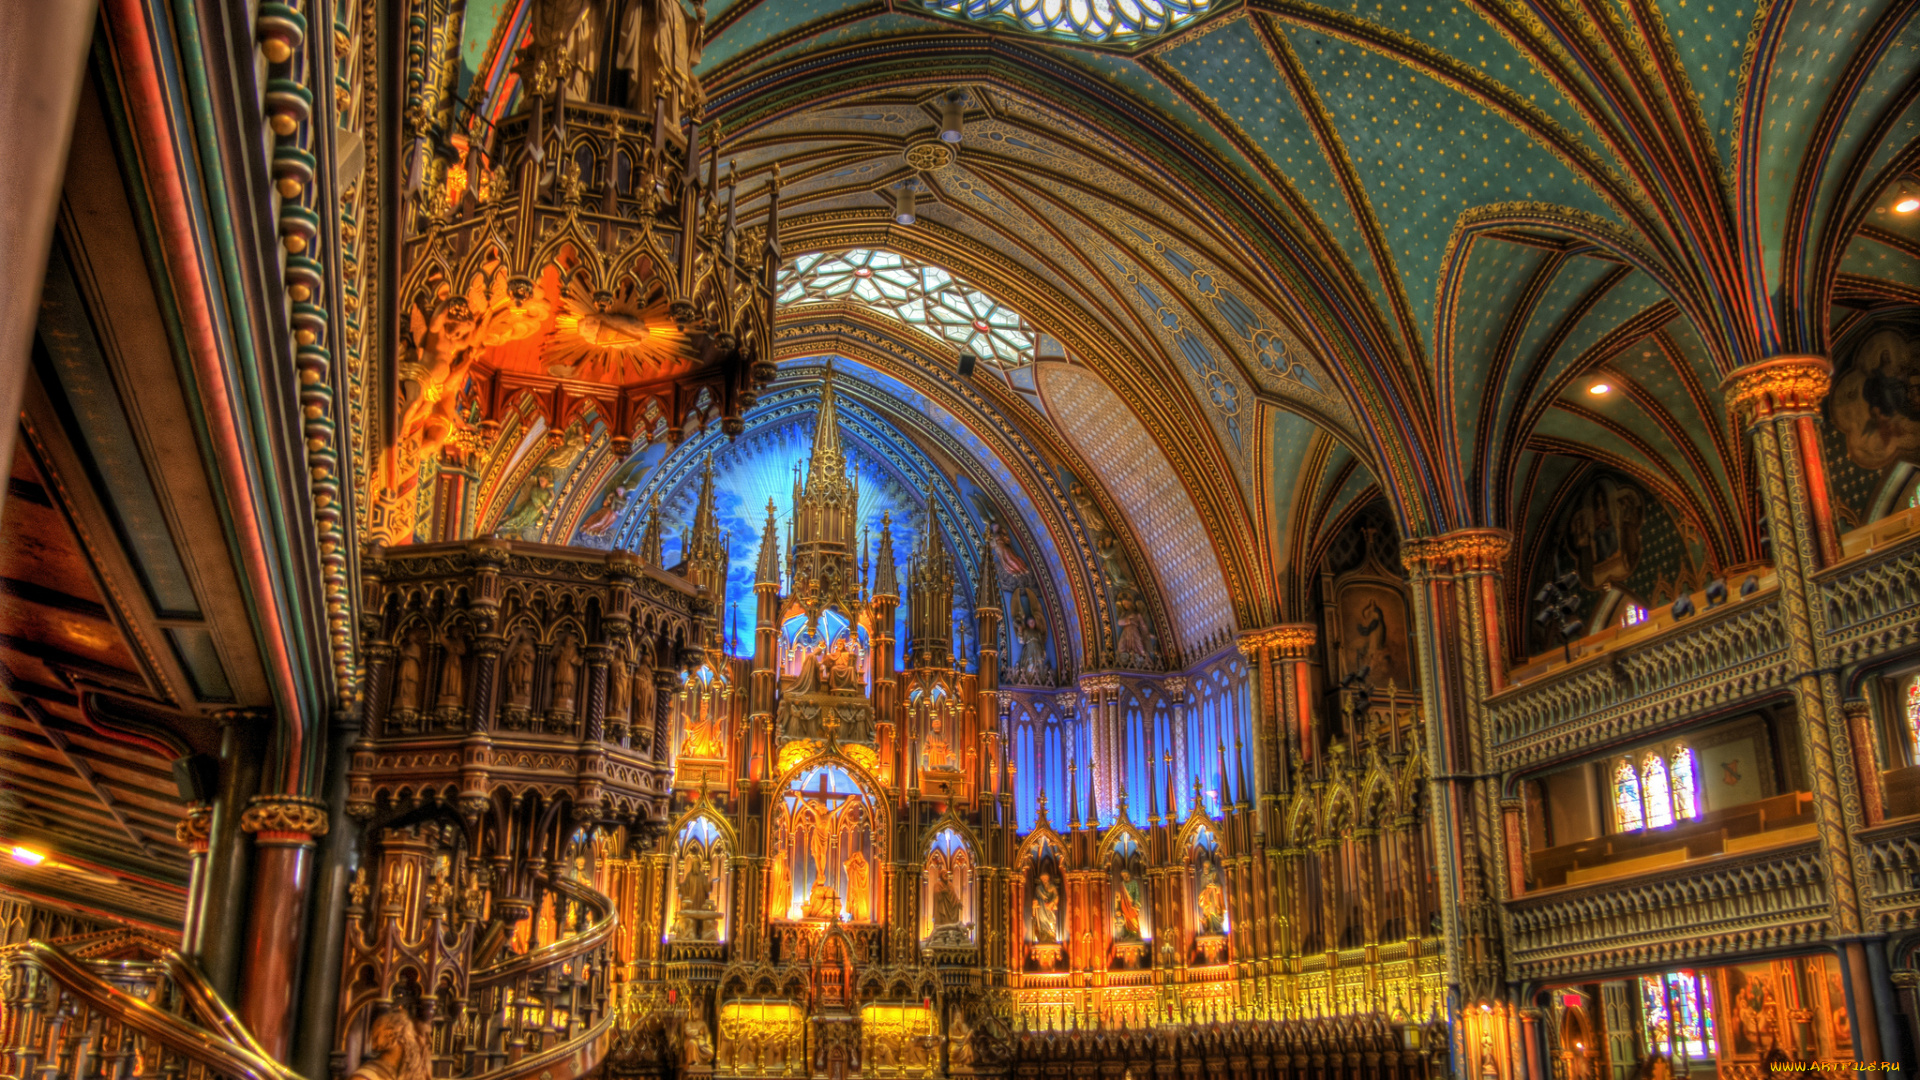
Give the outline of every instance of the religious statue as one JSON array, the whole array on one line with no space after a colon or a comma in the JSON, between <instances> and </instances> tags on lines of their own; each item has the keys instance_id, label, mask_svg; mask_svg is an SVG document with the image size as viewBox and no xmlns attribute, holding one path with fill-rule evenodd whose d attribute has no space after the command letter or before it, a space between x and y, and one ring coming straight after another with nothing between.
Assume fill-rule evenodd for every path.
<instances>
[{"instance_id":1,"label":"religious statue","mask_svg":"<svg viewBox=\"0 0 1920 1080\"><path fill-rule=\"evenodd\" d=\"M551 710L558 712L573 712L579 672L578 667L579 654L578 647L573 635L568 634L563 637L561 645L554 655L552 663Z\"/></svg>"},{"instance_id":2,"label":"religious statue","mask_svg":"<svg viewBox=\"0 0 1920 1080\"><path fill-rule=\"evenodd\" d=\"M1219 880L1219 869L1210 861L1203 861L1200 865L1200 886L1197 896L1200 919L1199 933L1206 935L1224 934L1225 910L1224 893Z\"/></svg>"},{"instance_id":3,"label":"religious statue","mask_svg":"<svg viewBox=\"0 0 1920 1080\"><path fill-rule=\"evenodd\" d=\"M583 536L598 537L605 535L615 524L626 505L632 490L629 486L615 485L602 500L599 507L583 521L580 530Z\"/></svg>"},{"instance_id":4,"label":"religious statue","mask_svg":"<svg viewBox=\"0 0 1920 1080\"><path fill-rule=\"evenodd\" d=\"M443 643L444 659L437 705L442 708L457 709L461 706L465 688L463 661L468 651L464 639L457 634L449 634Z\"/></svg>"},{"instance_id":5,"label":"religious statue","mask_svg":"<svg viewBox=\"0 0 1920 1080\"><path fill-rule=\"evenodd\" d=\"M1130 589L1117 590L1115 604L1116 652L1121 664L1138 667L1151 665L1153 658L1148 625L1137 593Z\"/></svg>"},{"instance_id":6,"label":"religious statue","mask_svg":"<svg viewBox=\"0 0 1920 1080\"><path fill-rule=\"evenodd\" d=\"M431 1074L431 1051L425 1034L404 1008L391 1007L372 1019L366 1039L366 1055L350 1076L350 1080L428 1080Z\"/></svg>"},{"instance_id":7,"label":"religious statue","mask_svg":"<svg viewBox=\"0 0 1920 1080\"><path fill-rule=\"evenodd\" d=\"M1042 871L1037 878L1030 907L1032 928L1035 941L1044 944L1052 944L1060 942L1059 902L1060 894L1049 871Z\"/></svg>"},{"instance_id":8,"label":"religious statue","mask_svg":"<svg viewBox=\"0 0 1920 1080\"><path fill-rule=\"evenodd\" d=\"M1113 896L1113 932L1115 940L1134 941L1142 940L1141 913L1142 908L1140 886L1129 870L1122 870L1121 879L1115 886Z\"/></svg>"},{"instance_id":9,"label":"religious statue","mask_svg":"<svg viewBox=\"0 0 1920 1080\"><path fill-rule=\"evenodd\" d=\"M690 1068L703 1068L712 1064L714 1054L710 1030L704 1019L697 1010L687 1016L681 1026L682 1058L684 1066Z\"/></svg>"},{"instance_id":10,"label":"religious statue","mask_svg":"<svg viewBox=\"0 0 1920 1080\"><path fill-rule=\"evenodd\" d=\"M788 919L792 901L790 854L783 838L777 841L769 867L768 904L769 918Z\"/></svg>"},{"instance_id":11,"label":"religious statue","mask_svg":"<svg viewBox=\"0 0 1920 1080\"><path fill-rule=\"evenodd\" d=\"M965 1009L954 1009L949 1027L948 1042L948 1063L950 1067L963 1067L971 1065L974 1059L972 1040L973 1029L967 1018Z\"/></svg>"},{"instance_id":12,"label":"religious statue","mask_svg":"<svg viewBox=\"0 0 1920 1080\"><path fill-rule=\"evenodd\" d=\"M423 672L423 645L421 632L417 630L408 634L402 649L397 671L393 703L393 712L415 712L420 706Z\"/></svg>"},{"instance_id":13,"label":"religious statue","mask_svg":"<svg viewBox=\"0 0 1920 1080\"><path fill-rule=\"evenodd\" d=\"M631 702L632 672L625 646L614 648L609 662L608 675L608 702L604 719L623 724L628 721Z\"/></svg>"},{"instance_id":14,"label":"religious statue","mask_svg":"<svg viewBox=\"0 0 1920 1080\"><path fill-rule=\"evenodd\" d=\"M641 112L651 112L652 101L641 97L650 91L664 99L666 122L677 129L685 115L698 113L704 97L694 72L704 45L706 11L704 3L697 3L691 26L680 0L641 0L629 9L618 38L616 64L630 75L632 90L628 107ZM653 75L650 87L646 75Z\"/></svg>"},{"instance_id":15,"label":"religious statue","mask_svg":"<svg viewBox=\"0 0 1920 1080\"><path fill-rule=\"evenodd\" d=\"M849 916L853 921L865 922L871 918L870 903L870 882L869 865L864 855L856 848L845 862L848 889L847 910Z\"/></svg>"},{"instance_id":16,"label":"religious statue","mask_svg":"<svg viewBox=\"0 0 1920 1080\"><path fill-rule=\"evenodd\" d=\"M683 756L702 758L720 758L724 753L723 716L720 710L720 694L713 689L703 687L698 680L689 679L687 704L693 711L693 715L687 718L685 734L680 751Z\"/></svg>"},{"instance_id":17,"label":"religious statue","mask_svg":"<svg viewBox=\"0 0 1920 1080\"><path fill-rule=\"evenodd\" d=\"M687 869L678 882L678 909L687 930L687 936L699 939L707 938L706 925L709 920L701 917L715 915L712 896L712 879L704 853L697 853L687 859Z\"/></svg>"},{"instance_id":18,"label":"religious statue","mask_svg":"<svg viewBox=\"0 0 1920 1080\"><path fill-rule=\"evenodd\" d=\"M508 690L507 705L524 708L530 707L535 659L532 644L524 636L519 638L507 657L506 669Z\"/></svg>"},{"instance_id":19,"label":"religious statue","mask_svg":"<svg viewBox=\"0 0 1920 1080\"><path fill-rule=\"evenodd\" d=\"M1029 571L1028 565L1020 556L1003 526L997 521L989 521L989 540L999 573L1004 581L1009 584L1025 577Z\"/></svg>"},{"instance_id":20,"label":"religious statue","mask_svg":"<svg viewBox=\"0 0 1920 1080\"><path fill-rule=\"evenodd\" d=\"M448 878L448 868L443 862L437 867L433 878L424 891L428 911L446 912L453 895L453 887Z\"/></svg>"},{"instance_id":21,"label":"religious statue","mask_svg":"<svg viewBox=\"0 0 1920 1080\"><path fill-rule=\"evenodd\" d=\"M933 915L935 929L959 925L963 916L963 905L955 885L951 866L942 862L933 897Z\"/></svg>"}]
</instances>

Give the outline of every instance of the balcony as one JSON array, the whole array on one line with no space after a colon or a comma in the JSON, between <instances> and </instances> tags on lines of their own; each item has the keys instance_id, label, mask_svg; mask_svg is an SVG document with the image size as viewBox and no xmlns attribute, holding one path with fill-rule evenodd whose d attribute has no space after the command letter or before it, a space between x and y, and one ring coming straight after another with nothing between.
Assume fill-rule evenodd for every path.
<instances>
[{"instance_id":1,"label":"balcony","mask_svg":"<svg viewBox=\"0 0 1920 1080\"><path fill-rule=\"evenodd\" d=\"M1819 841L1809 837L1755 850L1722 852L1669 866L1644 868L1629 880L1619 876L1570 884L1526 894L1506 905L1512 920L1511 955L1516 979L1553 979L1599 977L1632 969L1693 962L1762 949L1809 946L1820 941L1827 932L1829 905Z\"/></svg>"},{"instance_id":2,"label":"balcony","mask_svg":"<svg viewBox=\"0 0 1920 1080\"><path fill-rule=\"evenodd\" d=\"M1861 896L1869 932L1908 930L1920 925L1920 814L1892 821L1855 833L1855 845L1865 852L1869 873L1861 882Z\"/></svg>"}]
</instances>

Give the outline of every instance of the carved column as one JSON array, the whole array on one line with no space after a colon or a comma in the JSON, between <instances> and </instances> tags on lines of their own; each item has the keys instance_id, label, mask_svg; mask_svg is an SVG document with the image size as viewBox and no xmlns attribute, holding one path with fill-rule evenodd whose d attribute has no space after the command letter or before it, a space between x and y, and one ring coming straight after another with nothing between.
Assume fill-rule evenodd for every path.
<instances>
[{"instance_id":1,"label":"carved column","mask_svg":"<svg viewBox=\"0 0 1920 1080\"><path fill-rule=\"evenodd\" d=\"M1505 685L1505 654L1499 618L1503 565L1512 543L1509 535L1494 529L1468 529L1406 542L1402 555L1411 577L1422 699L1428 733L1428 768L1432 805L1428 826L1432 830L1440 888L1448 982L1463 1014L1475 1005L1503 1010L1504 954L1505 845L1501 841L1497 783L1490 781L1483 702ZM1456 1042L1453 1058L1456 1075L1466 1076L1477 1056L1470 1044ZM1466 1026L1454 1024L1457 1040Z\"/></svg>"},{"instance_id":2,"label":"carved column","mask_svg":"<svg viewBox=\"0 0 1920 1080\"><path fill-rule=\"evenodd\" d=\"M505 639L496 633L477 634L473 642L474 670L472 678L472 694L468 719L470 732L478 734L493 731L497 696L497 676L500 659L506 648Z\"/></svg>"},{"instance_id":3,"label":"carved column","mask_svg":"<svg viewBox=\"0 0 1920 1080\"><path fill-rule=\"evenodd\" d=\"M603 644L593 644L585 647L586 673L583 720L583 739L590 744L598 744L604 740L604 716L607 698L609 647Z\"/></svg>"},{"instance_id":4,"label":"carved column","mask_svg":"<svg viewBox=\"0 0 1920 1080\"><path fill-rule=\"evenodd\" d=\"M1830 364L1821 357L1787 355L1735 370L1723 383L1730 413L1753 437L1756 466L1770 530L1802 741L1826 866L1834 932L1843 938L1863 932L1857 881L1867 876L1863 852L1854 852L1848 830L1864 826L1866 819L1837 678L1819 656L1826 635L1826 616L1813 575L1836 554L1816 417L1829 388Z\"/></svg>"},{"instance_id":5,"label":"carved column","mask_svg":"<svg viewBox=\"0 0 1920 1080\"><path fill-rule=\"evenodd\" d=\"M190 870L185 917L183 923L180 951L183 956L197 957L202 949L202 938L205 930L208 857L214 808L210 804L196 803L189 806L187 815L176 827L176 838L188 847L190 858Z\"/></svg>"},{"instance_id":6,"label":"carved column","mask_svg":"<svg viewBox=\"0 0 1920 1080\"><path fill-rule=\"evenodd\" d=\"M329 823L327 807L321 800L289 795L271 795L252 798L240 822L242 830L253 835L255 852L249 925L241 992L238 1004L239 1017L271 1056L285 1061L291 1047L301 951L311 870L310 859L316 838L327 834Z\"/></svg>"},{"instance_id":7,"label":"carved column","mask_svg":"<svg viewBox=\"0 0 1920 1080\"><path fill-rule=\"evenodd\" d=\"M654 704L652 757L656 762L667 763L673 759L673 749L669 744L671 712L675 695L679 688L678 679L673 671L656 668L652 674L654 685Z\"/></svg>"},{"instance_id":8,"label":"carved column","mask_svg":"<svg viewBox=\"0 0 1920 1080\"><path fill-rule=\"evenodd\" d=\"M1860 790L1864 823L1869 826L1880 824L1884 818L1884 795L1882 789L1882 774L1876 750L1878 742L1874 735L1869 700L1862 698L1851 698L1842 703L1847 723L1848 738L1854 758L1854 766Z\"/></svg>"}]
</instances>

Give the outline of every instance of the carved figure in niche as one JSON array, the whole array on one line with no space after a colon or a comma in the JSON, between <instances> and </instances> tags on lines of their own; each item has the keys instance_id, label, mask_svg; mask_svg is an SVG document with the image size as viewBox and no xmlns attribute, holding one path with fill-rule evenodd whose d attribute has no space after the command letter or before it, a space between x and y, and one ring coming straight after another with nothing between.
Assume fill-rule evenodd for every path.
<instances>
[{"instance_id":1,"label":"carved figure in niche","mask_svg":"<svg viewBox=\"0 0 1920 1080\"><path fill-rule=\"evenodd\" d=\"M1138 593L1129 588L1116 589L1115 608L1116 651L1118 661L1123 665L1141 667L1153 664L1153 647L1146 617L1143 611Z\"/></svg>"},{"instance_id":2,"label":"carved figure in niche","mask_svg":"<svg viewBox=\"0 0 1920 1080\"><path fill-rule=\"evenodd\" d=\"M963 916L963 905L955 885L951 865L941 861L933 899L933 916L935 929L959 925Z\"/></svg>"},{"instance_id":3,"label":"carved figure in niche","mask_svg":"<svg viewBox=\"0 0 1920 1080\"><path fill-rule=\"evenodd\" d=\"M444 659L437 705L442 708L458 709L462 704L465 690L464 661L468 651L464 638L457 634L449 634L444 643Z\"/></svg>"},{"instance_id":4,"label":"carved figure in niche","mask_svg":"<svg viewBox=\"0 0 1920 1080\"><path fill-rule=\"evenodd\" d=\"M1012 598L1012 631L1017 645L1016 672L1020 682L1038 682L1047 670L1046 653L1047 628L1041 603L1032 590L1024 587L1015 591Z\"/></svg>"},{"instance_id":5,"label":"carved figure in niche","mask_svg":"<svg viewBox=\"0 0 1920 1080\"><path fill-rule=\"evenodd\" d=\"M850 918L855 921L865 922L871 918L870 901L870 878L868 861L860 851L854 849L845 862L848 885L847 910Z\"/></svg>"},{"instance_id":6,"label":"carved figure in niche","mask_svg":"<svg viewBox=\"0 0 1920 1080\"><path fill-rule=\"evenodd\" d=\"M792 901L790 853L783 835L777 839L769 870L769 918L788 919Z\"/></svg>"},{"instance_id":7,"label":"carved figure in niche","mask_svg":"<svg viewBox=\"0 0 1920 1080\"><path fill-rule=\"evenodd\" d=\"M427 908L431 911L446 911L453 896L453 887L448 878L448 867L443 860L436 868L433 879L424 890Z\"/></svg>"},{"instance_id":8,"label":"carved figure in niche","mask_svg":"<svg viewBox=\"0 0 1920 1080\"><path fill-rule=\"evenodd\" d=\"M508 688L507 705L522 708L530 707L535 660L533 646L523 635L518 639L507 657L506 669Z\"/></svg>"},{"instance_id":9,"label":"carved figure in niche","mask_svg":"<svg viewBox=\"0 0 1920 1080\"><path fill-rule=\"evenodd\" d=\"M711 1065L714 1056L710 1029L696 1008L683 1022L681 1028L682 1058L684 1066L697 1068Z\"/></svg>"},{"instance_id":10,"label":"carved figure in niche","mask_svg":"<svg viewBox=\"0 0 1920 1080\"><path fill-rule=\"evenodd\" d=\"M553 711L573 712L578 676L579 651L573 634L563 636L561 645L554 655L552 663L551 706Z\"/></svg>"},{"instance_id":11,"label":"carved figure in niche","mask_svg":"<svg viewBox=\"0 0 1920 1080\"><path fill-rule=\"evenodd\" d=\"M948 1044L948 1062L950 1067L963 1067L973 1065L974 1055L972 1043L973 1027L969 1022L964 1009L956 1009L953 1013L949 1027Z\"/></svg>"},{"instance_id":12,"label":"carved figure in niche","mask_svg":"<svg viewBox=\"0 0 1920 1080\"><path fill-rule=\"evenodd\" d=\"M1142 940L1141 915L1141 896L1140 885L1129 870L1122 870L1121 879L1114 887L1113 931L1115 940L1134 941Z\"/></svg>"},{"instance_id":13,"label":"carved figure in niche","mask_svg":"<svg viewBox=\"0 0 1920 1080\"><path fill-rule=\"evenodd\" d=\"M374 1018L368 1030L365 1056L351 1075L350 1080L428 1080L431 1074L431 1054L426 1034L403 1007L391 1007Z\"/></svg>"},{"instance_id":14,"label":"carved figure in niche","mask_svg":"<svg viewBox=\"0 0 1920 1080\"><path fill-rule=\"evenodd\" d=\"M1863 470L1878 471L1898 461L1920 462L1920 347L1920 338L1905 327L1891 327L1872 333L1840 366L1834 375L1826 415L1844 437L1849 459Z\"/></svg>"},{"instance_id":15,"label":"carved figure in niche","mask_svg":"<svg viewBox=\"0 0 1920 1080\"><path fill-rule=\"evenodd\" d=\"M423 674L422 657L424 647L422 632L416 629L407 635L398 664L395 686L393 707L396 712L416 712L420 706Z\"/></svg>"},{"instance_id":16,"label":"carved figure in niche","mask_svg":"<svg viewBox=\"0 0 1920 1080\"><path fill-rule=\"evenodd\" d=\"M1224 934L1225 908L1224 892L1220 884L1218 868L1209 860L1200 862L1199 871L1199 887L1196 900L1200 916L1199 933L1206 935Z\"/></svg>"},{"instance_id":17,"label":"carved figure in niche","mask_svg":"<svg viewBox=\"0 0 1920 1080\"><path fill-rule=\"evenodd\" d=\"M857 676L857 661L846 639L843 638L835 644L828 655L831 665L831 689L837 692L853 692L856 688L855 683Z\"/></svg>"},{"instance_id":18,"label":"carved figure in niche","mask_svg":"<svg viewBox=\"0 0 1920 1080\"><path fill-rule=\"evenodd\" d=\"M602 500L599 507L582 523L581 532L584 536L599 537L605 535L617 521L629 500L632 490L629 486L615 485Z\"/></svg>"},{"instance_id":19,"label":"carved figure in niche","mask_svg":"<svg viewBox=\"0 0 1920 1080\"><path fill-rule=\"evenodd\" d=\"M696 856L687 859L688 866L679 883L679 906L682 911L700 913L712 911L711 878L704 858Z\"/></svg>"},{"instance_id":20,"label":"carved figure in niche","mask_svg":"<svg viewBox=\"0 0 1920 1080\"><path fill-rule=\"evenodd\" d=\"M632 671L628 656L628 650L624 645L614 648L609 664L608 704L605 719L623 724L628 720L631 701Z\"/></svg>"},{"instance_id":21,"label":"carved figure in niche","mask_svg":"<svg viewBox=\"0 0 1920 1080\"><path fill-rule=\"evenodd\" d=\"M535 471L527 486L516 498L512 506L493 531L496 536L514 539L536 539L525 534L536 531L554 495L554 476L552 468L542 467Z\"/></svg>"},{"instance_id":22,"label":"carved figure in niche","mask_svg":"<svg viewBox=\"0 0 1920 1080\"><path fill-rule=\"evenodd\" d=\"M1059 915L1060 893L1048 871L1042 870L1037 877L1030 907L1033 938L1037 943L1053 944L1060 942L1060 924Z\"/></svg>"}]
</instances>

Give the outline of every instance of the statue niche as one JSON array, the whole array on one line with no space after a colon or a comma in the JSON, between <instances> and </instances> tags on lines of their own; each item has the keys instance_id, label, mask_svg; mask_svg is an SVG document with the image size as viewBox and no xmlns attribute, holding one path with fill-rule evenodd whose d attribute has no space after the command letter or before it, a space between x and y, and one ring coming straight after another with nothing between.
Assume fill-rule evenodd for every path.
<instances>
[{"instance_id":1,"label":"statue niche","mask_svg":"<svg viewBox=\"0 0 1920 1080\"><path fill-rule=\"evenodd\" d=\"M1139 968L1148 955L1147 943L1152 935L1145 892L1145 856L1138 839L1130 832L1123 832L1114 842L1107 859L1109 888L1110 932L1113 962L1119 968Z\"/></svg>"},{"instance_id":2,"label":"statue niche","mask_svg":"<svg viewBox=\"0 0 1920 1080\"><path fill-rule=\"evenodd\" d=\"M773 815L774 865L769 871L771 906L774 918L865 923L875 921L876 912L883 909L875 875L886 860L885 835L874 800L844 767L836 764L822 764L805 770L793 779Z\"/></svg>"},{"instance_id":3,"label":"statue niche","mask_svg":"<svg viewBox=\"0 0 1920 1080\"><path fill-rule=\"evenodd\" d=\"M728 898L731 894L730 853L721 830L709 817L701 816L692 819L676 834L673 865L675 887L671 899L673 911L669 920L670 936L677 941L719 942L727 939Z\"/></svg>"},{"instance_id":4,"label":"statue niche","mask_svg":"<svg viewBox=\"0 0 1920 1080\"><path fill-rule=\"evenodd\" d=\"M1024 874L1027 952L1034 970L1049 971L1058 969L1070 934L1063 903L1065 882L1061 869L1060 850L1051 839L1043 838L1028 853Z\"/></svg>"},{"instance_id":5,"label":"statue niche","mask_svg":"<svg viewBox=\"0 0 1920 1080\"><path fill-rule=\"evenodd\" d=\"M927 855L922 876L921 933L923 944L930 948L962 948L974 945L974 860L971 850L957 832L948 827L935 836Z\"/></svg>"},{"instance_id":6,"label":"statue niche","mask_svg":"<svg viewBox=\"0 0 1920 1080\"><path fill-rule=\"evenodd\" d=\"M803 610L790 615L783 626L780 653L782 688L777 719L783 742L797 739L824 740L830 736L837 741L871 745L874 741L873 712L866 692L872 651L864 615L858 620L850 619L837 608L828 608L811 621Z\"/></svg>"},{"instance_id":7,"label":"statue niche","mask_svg":"<svg viewBox=\"0 0 1920 1080\"><path fill-rule=\"evenodd\" d=\"M1191 914L1197 963L1215 964L1225 959L1228 932L1230 928L1224 875L1218 842L1209 829L1203 826L1197 829L1188 845L1186 854L1188 909Z\"/></svg>"}]
</instances>

